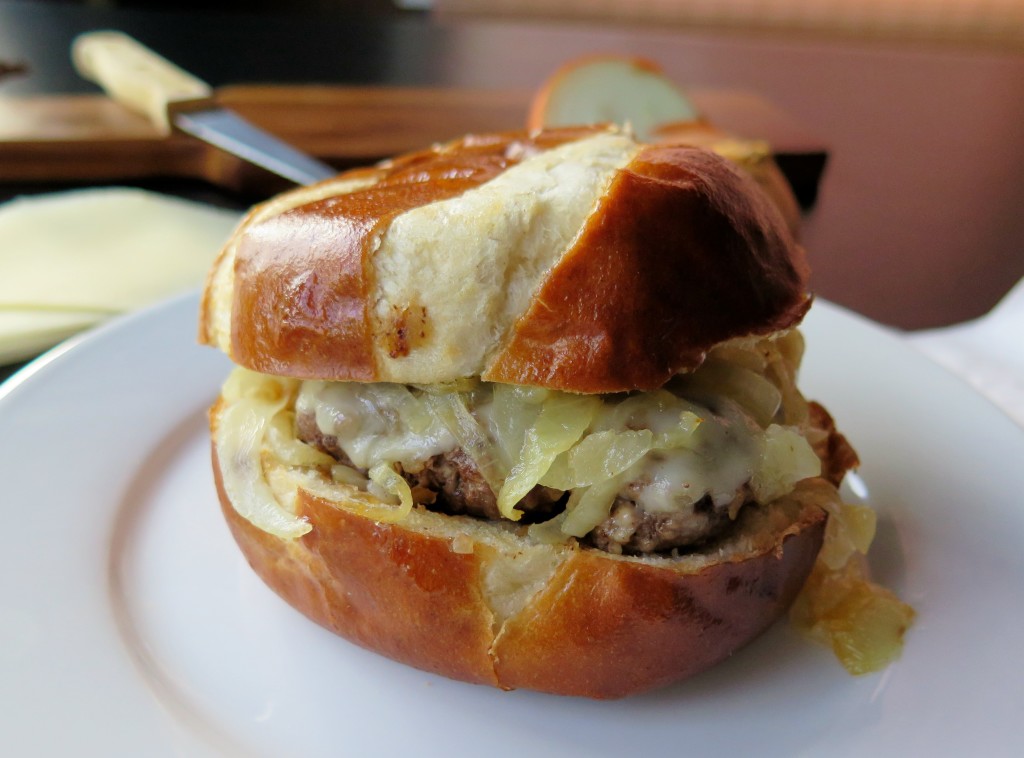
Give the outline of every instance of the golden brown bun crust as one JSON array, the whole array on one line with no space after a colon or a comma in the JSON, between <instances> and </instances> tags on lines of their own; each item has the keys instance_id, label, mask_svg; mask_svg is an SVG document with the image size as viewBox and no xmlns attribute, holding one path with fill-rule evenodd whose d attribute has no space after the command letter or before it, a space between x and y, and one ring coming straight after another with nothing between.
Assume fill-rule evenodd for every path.
<instances>
[{"instance_id":1,"label":"golden brown bun crust","mask_svg":"<svg viewBox=\"0 0 1024 758\"><path fill-rule=\"evenodd\" d=\"M506 686L599 698L615 698L646 691L686 679L720 662L758 636L788 608L805 582L820 548L826 518L821 512L810 511L778 540L777 549L751 555L741 561L716 563L694 574L613 559L595 550L579 550L564 564L535 604L510 622L496 649L498 678Z\"/></svg>"},{"instance_id":2,"label":"golden brown bun crust","mask_svg":"<svg viewBox=\"0 0 1024 758\"><path fill-rule=\"evenodd\" d=\"M698 149L640 145L613 131L567 129L548 133L476 136L395 161L381 169L346 175L318 187L300 189L254 210L218 261L203 301L201 340L222 347L236 363L258 371L301 378L432 383L469 376L588 393L654 388L677 372L698 366L708 348L731 338L775 332L798 324L809 306L806 262L777 210L748 178L722 158ZM571 175L591 177L580 185L596 196L572 230L555 229L565 216L543 205L552 169L537 154L573 146ZM481 313L437 315L473 270L484 272L491 302ZM465 207L515 168L508 195L436 222L414 212L460 200ZM468 260L467 272L431 290L428 283L452 266L432 255ZM504 249L497 271L487 235L510 226L511 249ZM394 271L411 271L420 295L391 279ZM457 244L445 237L473 224L480 236ZM554 239L550 252L537 252L537 239ZM478 323L478 332L466 338L466 322Z\"/></svg>"},{"instance_id":3,"label":"golden brown bun crust","mask_svg":"<svg viewBox=\"0 0 1024 758\"><path fill-rule=\"evenodd\" d=\"M493 636L477 580L475 556L454 553L447 541L426 538L394 526L359 517L303 492L299 509L315 526L311 532L291 545L255 527L238 515L228 500L222 486L218 467L214 466L223 511L233 535L253 569L283 599L317 623L355 643L400 662L455 679L499 686L486 652Z\"/></svg>"},{"instance_id":4,"label":"golden brown bun crust","mask_svg":"<svg viewBox=\"0 0 1024 758\"><path fill-rule=\"evenodd\" d=\"M804 506L770 522L752 547L722 560L688 561L622 559L585 548L550 548L560 559L543 588L501 623L488 599L484 576L504 559L488 541L472 534L499 527L459 517L430 516L453 524L447 532L371 521L299 489L297 512L309 519L313 531L290 543L259 530L238 515L226 496L215 451L214 471L223 511L233 536L256 573L287 602L324 627L357 644L414 667L455 679L508 689L519 688L595 698L619 698L676 682L714 665L755 638L786 610L809 574L822 542L826 516L816 505ZM471 548L455 552L451 533L464 528Z\"/></svg>"},{"instance_id":5,"label":"golden brown bun crust","mask_svg":"<svg viewBox=\"0 0 1024 758\"><path fill-rule=\"evenodd\" d=\"M515 326L509 344L483 376L485 380L519 384L553 386L587 393L657 388L681 370L698 367L709 347L736 336L776 332L800 322L810 304L803 289L807 271L774 207L724 160L704 150L681 146L647 146L618 174L574 246L550 273L527 312Z\"/></svg>"},{"instance_id":6,"label":"golden brown bun crust","mask_svg":"<svg viewBox=\"0 0 1024 758\"><path fill-rule=\"evenodd\" d=\"M789 183L772 156L770 148L766 143L735 138L705 120L699 120L661 124L654 132L652 142L663 144L687 145L719 152L748 174L778 209L794 239L800 239L801 223L800 207Z\"/></svg>"}]
</instances>

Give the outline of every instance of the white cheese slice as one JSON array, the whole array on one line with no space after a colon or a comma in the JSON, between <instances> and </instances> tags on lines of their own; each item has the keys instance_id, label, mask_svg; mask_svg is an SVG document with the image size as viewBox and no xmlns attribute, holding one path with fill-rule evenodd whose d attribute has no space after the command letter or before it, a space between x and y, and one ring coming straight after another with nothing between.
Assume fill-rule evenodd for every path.
<instances>
[{"instance_id":1,"label":"white cheese slice","mask_svg":"<svg viewBox=\"0 0 1024 758\"><path fill-rule=\"evenodd\" d=\"M0 366L20 361L38 353L42 350L98 323L106 315L95 311L19 310L0 310Z\"/></svg>"},{"instance_id":2,"label":"white cheese slice","mask_svg":"<svg viewBox=\"0 0 1024 758\"><path fill-rule=\"evenodd\" d=\"M240 213L137 189L105 188L21 197L0 206L0 364L26 357L111 315L138 308L201 285L216 253L238 221Z\"/></svg>"}]
</instances>

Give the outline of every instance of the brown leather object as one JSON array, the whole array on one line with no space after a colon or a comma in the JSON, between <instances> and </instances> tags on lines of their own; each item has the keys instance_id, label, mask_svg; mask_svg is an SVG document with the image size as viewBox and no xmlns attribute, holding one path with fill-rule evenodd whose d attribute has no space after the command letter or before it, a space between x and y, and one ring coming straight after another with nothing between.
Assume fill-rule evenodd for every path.
<instances>
[{"instance_id":1,"label":"brown leather object","mask_svg":"<svg viewBox=\"0 0 1024 758\"><path fill-rule=\"evenodd\" d=\"M601 699L622 697L668 685L708 669L750 642L786 611L807 578L822 543L826 514L816 506L777 502L764 508L746 510L732 548L714 544L705 555L680 558L625 558L579 547L539 546L553 557L549 577L503 620L496 612L492 577L504 572L519 580L515 560L537 546L496 523L430 513L417 509L407 523L380 524L298 489L297 509L312 525L311 532L289 543L258 529L239 516L226 497L215 452L214 471L224 515L247 561L268 586L307 617L354 643L411 666L451 678L508 689L520 688Z\"/></svg>"},{"instance_id":2,"label":"brown leather object","mask_svg":"<svg viewBox=\"0 0 1024 758\"><path fill-rule=\"evenodd\" d=\"M806 263L777 209L750 179L715 154L693 148L637 145L621 134L586 128L539 135L513 134L466 138L367 172L347 174L316 187L296 190L254 210L220 258L204 298L201 340L221 347L236 363L255 370L299 378L430 383L477 375L489 380L590 393L655 388L676 373L697 367L710 347L736 337L767 334L797 325L809 306ZM439 222L383 247L395 226L412 212L446 200L467 201L514 171L520 192L485 204L485 210L443 220L459 230L478 223L483 231L506 222L512 208L538 226L553 224L551 211L519 208L534 196L530 182L543 181L551 170L577 168L600 178L587 186L598 193L566 240L551 233L550 250L523 252L513 244L500 263L475 238L459 244L438 234ZM469 271L505 266L490 277L500 285L473 308L438 317L462 283L458 278L437 290L446 258L458 257ZM410 296L411 283L387 279L390 270L413 270L424 280ZM566 150L566 161L534 170L539 152ZM526 292L513 309L504 299L507 291ZM414 339L407 339L409 313L417 315ZM396 300L384 290L394 286L407 290ZM523 270L535 279L508 283ZM413 249L426 236L435 243ZM467 338L467 322L480 326Z\"/></svg>"}]
</instances>

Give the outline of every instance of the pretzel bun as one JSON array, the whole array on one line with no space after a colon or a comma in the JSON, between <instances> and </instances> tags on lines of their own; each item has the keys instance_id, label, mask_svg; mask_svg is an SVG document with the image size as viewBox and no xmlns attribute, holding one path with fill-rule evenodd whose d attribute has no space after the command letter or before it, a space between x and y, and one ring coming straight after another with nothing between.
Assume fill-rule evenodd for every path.
<instances>
[{"instance_id":1,"label":"pretzel bun","mask_svg":"<svg viewBox=\"0 0 1024 758\"><path fill-rule=\"evenodd\" d=\"M324 381L342 386L415 385L428 395L469 380L536 389L572 399L640 397L701 366L710 351L742 351L795 327L809 306L804 259L775 208L743 174L717 155L688 147L639 145L621 132L601 128L470 137L283 195L252 210L217 261L202 300L201 339L224 350L240 366L284 380L250 400L266 414L229 445L237 393L226 391L210 413L217 489L230 530L256 573L287 602L318 623L357 644L424 670L469 682L597 698L616 698L660 687L704 670L750 642L786 610L805 581L822 544L827 515L818 505L820 479L804 480L776 497L731 511L729 529L693 547L644 555L612 554L582 539L547 540L515 520L435 513L418 499L394 519L371 484L337 480L331 459L300 465L278 451L296 446L294 422L267 432L274 420L296 418L299 388ZM839 477L856 459L843 440L817 456ZM782 394L799 412L788 423L807 425L807 404L792 387ZM271 444L252 443L264 434L288 437ZM269 507L276 514L265 523L253 515Z\"/></svg>"},{"instance_id":2,"label":"pretzel bun","mask_svg":"<svg viewBox=\"0 0 1024 758\"><path fill-rule=\"evenodd\" d=\"M738 138L722 130L705 119L692 121L665 122L652 129L650 139L653 143L683 145L709 150L726 158L747 174L777 208L794 238L799 239L801 228L801 213L799 204L789 182L774 159L771 147L765 141Z\"/></svg>"},{"instance_id":3,"label":"pretzel bun","mask_svg":"<svg viewBox=\"0 0 1024 758\"><path fill-rule=\"evenodd\" d=\"M263 462L282 499L294 498L296 512L313 526L307 534L290 542L266 533L243 518L224 490L220 463L214 449L214 470L224 517L249 564L271 589L312 620L354 643L416 668L472 683L602 699L620 698L681 681L720 662L753 640L785 612L806 580L822 545L826 512L805 498L781 498L765 509L745 509L734 531L711 549L674 558L617 556L572 544L542 544L506 523L440 514L416 508L400 523L381 523L348 510L343 498L332 500L313 494L319 487L307 476L296 475L278 461ZM214 430L221 419L219 405L210 414Z\"/></svg>"},{"instance_id":4,"label":"pretzel bun","mask_svg":"<svg viewBox=\"0 0 1024 758\"><path fill-rule=\"evenodd\" d=\"M257 371L300 378L432 384L476 375L486 380L590 393L657 388L678 372L697 367L710 347L733 338L774 333L797 324L809 306L806 262L775 207L733 166L713 153L688 147L642 145L612 129L567 129L528 134L471 137L281 196L253 210L215 264L203 302L200 340L221 348L238 364Z\"/></svg>"}]
</instances>

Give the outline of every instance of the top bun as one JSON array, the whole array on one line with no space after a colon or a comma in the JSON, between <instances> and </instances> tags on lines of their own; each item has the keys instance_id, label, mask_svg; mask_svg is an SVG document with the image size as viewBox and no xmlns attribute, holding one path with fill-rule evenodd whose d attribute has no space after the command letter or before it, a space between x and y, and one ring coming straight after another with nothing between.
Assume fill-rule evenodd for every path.
<instances>
[{"instance_id":1,"label":"top bun","mask_svg":"<svg viewBox=\"0 0 1024 758\"><path fill-rule=\"evenodd\" d=\"M773 333L796 325L809 307L804 258L776 208L749 178L712 152L675 145L642 145L617 130L588 128L468 137L287 193L252 209L217 260L203 297L200 339L223 349L237 364L262 372L299 378L432 384L478 375L485 380L588 393L654 389L677 373L697 367L710 347L729 339Z\"/></svg>"}]
</instances>

